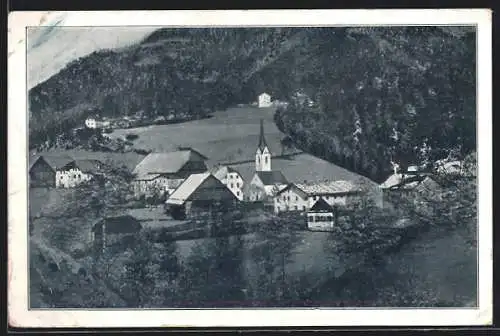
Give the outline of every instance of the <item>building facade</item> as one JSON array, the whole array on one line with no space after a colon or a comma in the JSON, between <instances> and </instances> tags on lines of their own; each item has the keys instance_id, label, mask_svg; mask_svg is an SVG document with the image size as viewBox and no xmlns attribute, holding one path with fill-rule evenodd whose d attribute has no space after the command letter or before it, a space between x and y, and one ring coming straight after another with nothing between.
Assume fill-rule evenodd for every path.
<instances>
[{"instance_id":1,"label":"building facade","mask_svg":"<svg viewBox=\"0 0 500 336\"><path fill-rule=\"evenodd\" d=\"M75 160L70 157L65 155L59 156L54 156L42 155L34 158L30 166L29 171L29 184L31 188L36 188L43 187L47 188L56 187L60 187L60 183L58 183L58 178L61 172L66 165Z\"/></svg>"},{"instance_id":2,"label":"building facade","mask_svg":"<svg viewBox=\"0 0 500 336\"><path fill-rule=\"evenodd\" d=\"M270 95L266 93L263 93L258 96L258 107L261 108L267 108L272 106L271 97Z\"/></svg>"},{"instance_id":3,"label":"building facade","mask_svg":"<svg viewBox=\"0 0 500 336\"><path fill-rule=\"evenodd\" d=\"M333 230L335 223L335 212L333 207L329 204L322 198L319 198L307 212L307 225L309 230L316 231L329 231Z\"/></svg>"},{"instance_id":4,"label":"building facade","mask_svg":"<svg viewBox=\"0 0 500 336\"><path fill-rule=\"evenodd\" d=\"M102 165L101 161L95 160L74 160L56 171L56 187L63 188L71 188L76 187L81 184L87 182L91 180L97 175L101 173Z\"/></svg>"},{"instance_id":5,"label":"building facade","mask_svg":"<svg viewBox=\"0 0 500 336\"><path fill-rule=\"evenodd\" d=\"M244 199L244 182L243 178L239 172L232 168L227 166L218 166L213 169L213 175L217 178L230 189L237 198L241 201Z\"/></svg>"}]
</instances>

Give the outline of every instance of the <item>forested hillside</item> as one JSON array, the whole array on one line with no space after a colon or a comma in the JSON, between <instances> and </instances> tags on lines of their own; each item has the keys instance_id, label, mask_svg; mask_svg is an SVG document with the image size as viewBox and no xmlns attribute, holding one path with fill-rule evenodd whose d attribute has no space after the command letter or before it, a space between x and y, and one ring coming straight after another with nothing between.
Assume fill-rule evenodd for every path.
<instances>
[{"instance_id":1,"label":"forested hillside","mask_svg":"<svg viewBox=\"0 0 500 336\"><path fill-rule=\"evenodd\" d=\"M90 113L98 111L105 116L119 116L143 110L148 115L186 114L200 117L233 104L253 101L259 92L268 91L274 98L291 101L290 107L277 111L276 119L277 126L303 149L377 179L384 175L390 167L390 159L404 163L421 162L424 158L418 157L419 149L431 147L432 156L440 157L453 146L464 153L475 147L475 33L467 28L410 27L394 28L270 28L160 29L138 44L124 49L99 51L74 61L61 71L29 91L30 118L30 143L34 145L81 122ZM315 105L295 103L291 98L298 89L313 98Z\"/></svg>"}]
</instances>

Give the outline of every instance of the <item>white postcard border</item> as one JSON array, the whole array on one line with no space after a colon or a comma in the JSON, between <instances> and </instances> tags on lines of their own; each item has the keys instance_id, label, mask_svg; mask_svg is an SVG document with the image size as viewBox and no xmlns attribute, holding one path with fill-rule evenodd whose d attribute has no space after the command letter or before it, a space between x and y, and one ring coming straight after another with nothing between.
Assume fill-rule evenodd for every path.
<instances>
[{"instance_id":1,"label":"white postcard border","mask_svg":"<svg viewBox=\"0 0 500 336\"><path fill-rule=\"evenodd\" d=\"M10 325L18 327L216 327L317 326L446 326L483 325L492 323L492 164L492 57L491 12L487 9L428 9L422 10L244 10L184 11L40 12L12 12L8 19L8 255L8 313ZM479 277L479 308L435 309L337 309L320 308L302 309L238 309L168 310L72 310L68 309L48 310L28 310L28 271L27 178L27 158L26 51L25 30L27 26L49 25L62 16L64 20L58 25L71 26L256 26L381 25L477 25L477 80L479 223L478 237Z\"/></svg>"}]
</instances>

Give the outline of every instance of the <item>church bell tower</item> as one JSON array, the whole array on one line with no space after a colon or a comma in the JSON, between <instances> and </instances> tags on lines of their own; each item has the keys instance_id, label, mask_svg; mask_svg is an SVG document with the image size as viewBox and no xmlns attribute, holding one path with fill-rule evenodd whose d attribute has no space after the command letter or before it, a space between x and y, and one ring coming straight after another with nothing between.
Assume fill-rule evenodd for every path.
<instances>
[{"instance_id":1,"label":"church bell tower","mask_svg":"<svg viewBox=\"0 0 500 336\"><path fill-rule=\"evenodd\" d=\"M256 171L271 171L271 154L267 145L264 135L264 130L263 121L261 118L260 127L260 132L258 148L257 148L255 161L256 167Z\"/></svg>"}]
</instances>

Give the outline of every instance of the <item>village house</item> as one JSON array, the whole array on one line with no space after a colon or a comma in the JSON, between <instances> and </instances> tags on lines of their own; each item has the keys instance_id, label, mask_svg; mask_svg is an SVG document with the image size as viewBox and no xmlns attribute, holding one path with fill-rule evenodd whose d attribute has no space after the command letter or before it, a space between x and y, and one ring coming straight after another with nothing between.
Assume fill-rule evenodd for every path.
<instances>
[{"instance_id":1,"label":"village house","mask_svg":"<svg viewBox=\"0 0 500 336\"><path fill-rule=\"evenodd\" d=\"M56 171L56 187L65 188L70 188L75 187L83 183L91 180L97 176L101 174L101 170L103 165L101 161L95 160L84 159L86 160L74 160L68 163Z\"/></svg>"},{"instance_id":2,"label":"village house","mask_svg":"<svg viewBox=\"0 0 500 336\"><path fill-rule=\"evenodd\" d=\"M192 174L167 198L166 205L167 212L171 214L174 219L183 219L195 216L203 213L210 214L221 212L225 212L232 208L238 201L233 192L228 188L222 182L209 172Z\"/></svg>"},{"instance_id":3,"label":"village house","mask_svg":"<svg viewBox=\"0 0 500 336\"><path fill-rule=\"evenodd\" d=\"M132 185L136 198L143 196L152 196L157 192L170 194L187 178L192 174L201 173L208 171L206 163L207 158L203 155L195 150L190 148L183 148L177 151L162 153L151 153L144 158L136 167L133 172L135 176Z\"/></svg>"},{"instance_id":4,"label":"village house","mask_svg":"<svg viewBox=\"0 0 500 336\"><path fill-rule=\"evenodd\" d=\"M258 96L258 107L261 108L267 108L272 106L271 100L271 96L270 95L266 93L263 93Z\"/></svg>"},{"instance_id":5,"label":"village house","mask_svg":"<svg viewBox=\"0 0 500 336\"><path fill-rule=\"evenodd\" d=\"M242 201L244 197L243 195L244 181L240 173L234 169L228 166L220 165L222 166L217 166L212 169L212 174L230 189L233 193L238 199L238 200Z\"/></svg>"},{"instance_id":6,"label":"village house","mask_svg":"<svg viewBox=\"0 0 500 336\"><path fill-rule=\"evenodd\" d=\"M92 226L91 233L91 242L95 252L99 253L103 251L108 247L129 237L133 237L142 229L142 225L135 217L128 215L124 215L120 216L108 217L99 220Z\"/></svg>"},{"instance_id":7,"label":"village house","mask_svg":"<svg viewBox=\"0 0 500 336\"><path fill-rule=\"evenodd\" d=\"M319 199L323 199L330 205L336 205L347 206L349 198L358 197L361 195L361 191L354 182L340 180L338 181L332 181L309 184L292 183L278 192L274 197L274 212L277 213L293 211L305 211L311 208Z\"/></svg>"},{"instance_id":8,"label":"village house","mask_svg":"<svg viewBox=\"0 0 500 336\"><path fill-rule=\"evenodd\" d=\"M104 128L108 128L111 126L111 122L108 120L98 119L100 118L94 117L88 117L85 121L85 126L88 128L95 129Z\"/></svg>"},{"instance_id":9,"label":"village house","mask_svg":"<svg viewBox=\"0 0 500 336\"><path fill-rule=\"evenodd\" d=\"M309 230L320 231L329 231L333 229L335 222L335 211L333 207L322 198L319 198L307 212L307 226Z\"/></svg>"},{"instance_id":10,"label":"village house","mask_svg":"<svg viewBox=\"0 0 500 336\"><path fill-rule=\"evenodd\" d=\"M264 134L263 120L261 120L260 127L259 143L256 151L255 162L255 173L249 184L248 188L246 188L247 195L246 199L250 201L261 201L265 198L272 197L277 192L288 184L287 180L281 171L273 171L271 165L271 153L265 139Z\"/></svg>"},{"instance_id":11,"label":"village house","mask_svg":"<svg viewBox=\"0 0 500 336\"><path fill-rule=\"evenodd\" d=\"M58 173L64 166L73 161L73 158L65 155L58 156L43 155L34 158L30 166L29 171L29 184L31 188L45 187L46 188L56 187L56 183L58 175Z\"/></svg>"}]
</instances>

